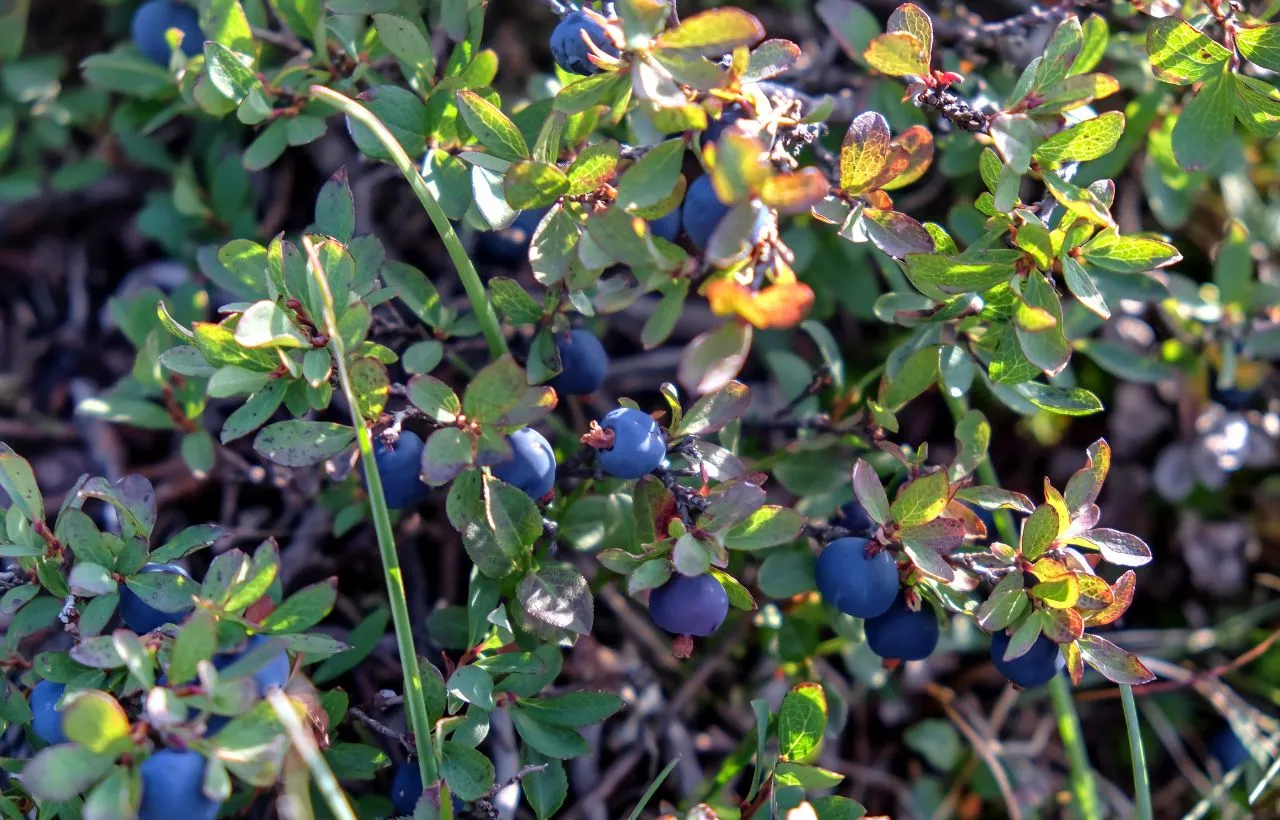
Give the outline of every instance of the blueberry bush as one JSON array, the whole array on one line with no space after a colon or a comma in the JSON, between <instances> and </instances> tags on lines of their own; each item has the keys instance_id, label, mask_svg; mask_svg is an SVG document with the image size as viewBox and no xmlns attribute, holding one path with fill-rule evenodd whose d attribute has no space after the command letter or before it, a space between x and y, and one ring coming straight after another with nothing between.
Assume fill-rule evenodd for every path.
<instances>
[{"instance_id":1,"label":"blueberry bush","mask_svg":"<svg viewBox=\"0 0 1280 820\"><path fill-rule=\"evenodd\" d=\"M9 357L31 393L0 426L1 608L0 811L7 818L673 818L1046 817L1267 816L1278 809L1276 685L1274 573L1246 593L1245 562L1277 546L1280 324L1275 191L1280 110L1280 3L1208 1L992 3L988 20L950 2L690 5L667 0L513 4L492 0L80 0L101 26L69 66L51 6L16 0L0 4L0 216L18 242L0 266L51 264L23 243L45 217L128 204L128 231L79 226L65 272L0 312L0 327L36 328L65 277L69 317L43 353ZM105 293L86 243L167 260ZM74 475L43 449L84 438ZM1187 588L1216 590L1206 607Z\"/></svg>"}]
</instances>

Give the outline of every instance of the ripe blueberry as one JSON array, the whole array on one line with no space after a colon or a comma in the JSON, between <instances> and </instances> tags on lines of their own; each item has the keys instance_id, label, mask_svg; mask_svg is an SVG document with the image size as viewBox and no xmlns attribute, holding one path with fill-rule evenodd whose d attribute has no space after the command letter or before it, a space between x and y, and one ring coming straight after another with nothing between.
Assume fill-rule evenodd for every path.
<instances>
[{"instance_id":1,"label":"ripe blueberry","mask_svg":"<svg viewBox=\"0 0 1280 820\"><path fill-rule=\"evenodd\" d=\"M398 816L412 816L423 791L421 774L416 763L411 761L397 765L393 778L391 790L391 798L394 810ZM455 818L465 809L465 803L455 795L451 794L451 801Z\"/></svg>"},{"instance_id":2,"label":"ripe blueberry","mask_svg":"<svg viewBox=\"0 0 1280 820\"><path fill-rule=\"evenodd\" d=\"M1251 759L1251 755L1238 737L1228 725L1223 727L1211 737L1208 746L1210 754L1224 771L1230 771L1237 768Z\"/></svg>"},{"instance_id":3,"label":"ripe blueberry","mask_svg":"<svg viewBox=\"0 0 1280 820\"><path fill-rule=\"evenodd\" d=\"M899 592L899 578L896 565L891 554L884 549L869 557L866 548L872 544L868 539L860 537L846 537L830 542L818 558L815 568L816 585L824 600L846 614L863 618L871 618L882 614L890 608Z\"/></svg>"},{"instance_id":4,"label":"ripe blueberry","mask_svg":"<svg viewBox=\"0 0 1280 820\"><path fill-rule=\"evenodd\" d=\"M167 29L176 28L182 31L181 51L189 57L199 54L203 51L205 38L199 26L198 14L192 7L167 0L150 0L136 9L131 22L131 36L134 43L143 56L155 63L166 67L169 63L171 50L165 36Z\"/></svg>"},{"instance_id":5,"label":"ripe blueberry","mask_svg":"<svg viewBox=\"0 0 1280 820\"><path fill-rule=\"evenodd\" d=\"M55 708L58 701L65 691L65 685L46 680L42 680L32 688L28 704L33 714L32 729L35 735L48 744L52 745L66 743L68 739L62 729L63 713Z\"/></svg>"},{"instance_id":6,"label":"ripe blueberry","mask_svg":"<svg viewBox=\"0 0 1280 820\"><path fill-rule=\"evenodd\" d=\"M202 790L206 767L206 759L195 751L180 751L172 749L162 749L149 757L140 767L142 791L138 820L172 820L177 817L186 820L215 820L221 803L206 796Z\"/></svg>"},{"instance_id":7,"label":"ripe blueberry","mask_svg":"<svg viewBox=\"0 0 1280 820\"><path fill-rule=\"evenodd\" d=\"M602 384L608 364L608 358L599 339L586 329L576 329L567 334L556 334L555 344L560 356L562 367L562 372L550 380L549 384L561 395L585 395L595 392Z\"/></svg>"},{"instance_id":8,"label":"ripe blueberry","mask_svg":"<svg viewBox=\"0 0 1280 820\"><path fill-rule=\"evenodd\" d=\"M729 607L728 596L722 584L709 572L695 577L676 573L663 585L650 592L649 609L651 618L655 624L666 631L674 634L704 637L713 633L721 626L727 615Z\"/></svg>"},{"instance_id":9,"label":"ripe blueberry","mask_svg":"<svg viewBox=\"0 0 1280 820\"><path fill-rule=\"evenodd\" d=\"M290 665L287 653L281 650L255 671L251 676L257 685L260 698L270 688L284 686L290 675ZM213 660L214 667L219 670L225 669L256 648L269 640L268 636L259 634L249 637L243 649L217 655Z\"/></svg>"},{"instance_id":10,"label":"ripe blueberry","mask_svg":"<svg viewBox=\"0 0 1280 820\"><path fill-rule=\"evenodd\" d=\"M932 607L923 601L919 611L912 611L907 605L904 597L900 593L886 612L876 617L867 619L864 624L865 637L869 648L881 658L907 661L921 660L929 656L936 646L940 635L940 629Z\"/></svg>"},{"instance_id":11,"label":"ripe blueberry","mask_svg":"<svg viewBox=\"0 0 1280 820\"><path fill-rule=\"evenodd\" d=\"M122 621L128 628L141 635L149 632L165 624L181 622L187 613L194 609L194 604L190 602L185 603L178 609L171 611L162 610L147 603L127 586L120 586L119 610ZM180 575L191 581L189 573L180 567L172 564L145 564L138 573L171 573Z\"/></svg>"},{"instance_id":12,"label":"ripe blueberry","mask_svg":"<svg viewBox=\"0 0 1280 820\"><path fill-rule=\"evenodd\" d=\"M381 437L375 437L374 448L374 457L382 483L388 507L392 509L402 509L414 506L426 496L428 488L419 478L424 443L420 437L411 431L402 430L396 443L389 447L381 441Z\"/></svg>"},{"instance_id":13,"label":"ripe blueberry","mask_svg":"<svg viewBox=\"0 0 1280 820\"><path fill-rule=\"evenodd\" d=\"M532 238L538 226L549 209L523 210L507 228L480 233L477 238L477 247L478 255L481 259L512 268L526 262Z\"/></svg>"},{"instance_id":14,"label":"ripe blueberry","mask_svg":"<svg viewBox=\"0 0 1280 820\"><path fill-rule=\"evenodd\" d=\"M584 32L599 50L616 58L621 53L608 36L603 26L580 11L574 11L564 17L554 30L550 42L553 57L558 66L566 72L582 76L588 76L597 73L601 70L588 59L591 50L583 38Z\"/></svg>"},{"instance_id":15,"label":"ripe blueberry","mask_svg":"<svg viewBox=\"0 0 1280 820\"><path fill-rule=\"evenodd\" d=\"M655 220L649 222L649 230L655 237L659 237L674 244L682 229L681 209L677 206L669 213Z\"/></svg>"},{"instance_id":16,"label":"ripe blueberry","mask_svg":"<svg viewBox=\"0 0 1280 820\"><path fill-rule=\"evenodd\" d=\"M855 498L841 507L835 518L834 523L855 535L869 537L874 530L876 525L859 501Z\"/></svg>"},{"instance_id":17,"label":"ripe blueberry","mask_svg":"<svg viewBox=\"0 0 1280 820\"><path fill-rule=\"evenodd\" d=\"M493 466L492 471L494 476L518 488L535 500L541 498L551 491L555 481L556 463L554 452L546 438L532 428L524 428L509 435L507 440L512 449L512 457L504 462Z\"/></svg>"},{"instance_id":18,"label":"ripe blueberry","mask_svg":"<svg viewBox=\"0 0 1280 820\"><path fill-rule=\"evenodd\" d=\"M1223 389L1213 388L1212 396L1215 401L1229 411L1242 411L1251 407L1259 395L1257 389L1249 390L1236 386Z\"/></svg>"},{"instance_id":19,"label":"ripe blueberry","mask_svg":"<svg viewBox=\"0 0 1280 820\"><path fill-rule=\"evenodd\" d=\"M1023 688L1034 688L1050 681L1064 664L1058 645L1044 635L1040 635L1025 654L1009 661L1003 660L1010 641L1010 636L1003 631L998 631L992 635L991 656L996 667L1009 681Z\"/></svg>"},{"instance_id":20,"label":"ripe blueberry","mask_svg":"<svg viewBox=\"0 0 1280 820\"><path fill-rule=\"evenodd\" d=\"M651 472L661 464L666 454L666 442L661 428L651 416L633 408L619 407L608 413L600 423L601 428L613 431L615 437L612 448L598 451L598 458L604 471L614 477L628 479L638 478Z\"/></svg>"},{"instance_id":21,"label":"ripe blueberry","mask_svg":"<svg viewBox=\"0 0 1280 820\"><path fill-rule=\"evenodd\" d=\"M682 210L682 220L685 231L696 247L705 250L714 231L729 211L729 206L722 202L715 193L710 177L704 175L693 182L688 188Z\"/></svg>"}]
</instances>

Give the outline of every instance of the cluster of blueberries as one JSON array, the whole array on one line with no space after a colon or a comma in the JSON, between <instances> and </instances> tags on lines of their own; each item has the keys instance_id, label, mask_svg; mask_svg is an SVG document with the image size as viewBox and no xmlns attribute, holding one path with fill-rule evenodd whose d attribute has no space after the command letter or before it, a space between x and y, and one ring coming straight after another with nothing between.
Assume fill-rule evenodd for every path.
<instances>
[{"instance_id":1,"label":"cluster of blueberries","mask_svg":"<svg viewBox=\"0 0 1280 820\"><path fill-rule=\"evenodd\" d=\"M901 661L922 660L934 652L940 636L939 622L932 607L922 603L918 612L907 605L901 586L897 564L887 550L877 549L870 537L875 524L856 500L843 507L835 523L850 532L863 534L836 539L828 544L815 563L815 581L822 598L843 613L863 619L867 646L881 658ZM991 656L996 667L1010 682L1027 689L1049 682L1065 664L1056 643L1041 634L1026 653L1009 661L1003 658L1011 637L1004 631L998 631L992 635ZM989 530L995 529L988 511L978 510Z\"/></svg>"},{"instance_id":2,"label":"cluster of blueberries","mask_svg":"<svg viewBox=\"0 0 1280 820\"><path fill-rule=\"evenodd\" d=\"M179 816L193 820L215 820L221 802L206 797L202 790L206 766L205 758L193 750L166 748L153 753L140 767L142 791L138 820L167 820ZM33 714L32 730L37 737L50 745L69 742L63 728L63 713L56 708L66 689L64 684L43 679L33 687L28 704ZM126 586L121 586L119 601L119 615L124 626L139 634L145 634L166 624L180 623L195 606L189 603L175 611L161 610L146 602ZM282 650L252 674L260 698L269 688L285 686L290 673L290 664L286 653ZM269 639L263 635L250 636L243 648L215 655L212 665L221 671ZM172 573L191 579L186 570L174 564L146 564L139 573ZM226 716L211 716L207 722L206 733L215 733L230 721ZM166 681L162 675L158 682L162 684Z\"/></svg>"}]
</instances>

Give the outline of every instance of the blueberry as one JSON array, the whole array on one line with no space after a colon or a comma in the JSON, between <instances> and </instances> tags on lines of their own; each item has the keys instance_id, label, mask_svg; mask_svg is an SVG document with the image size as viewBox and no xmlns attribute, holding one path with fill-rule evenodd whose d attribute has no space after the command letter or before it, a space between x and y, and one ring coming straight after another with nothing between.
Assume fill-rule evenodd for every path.
<instances>
[{"instance_id":1,"label":"blueberry","mask_svg":"<svg viewBox=\"0 0 1280 820\"><path fill-rule=\"evenodd\" d=\"M709 572L695 577L676 573L667 582L650 593L649 608L651 619L657 626L672 634L705 637L715 632L725 620L729 607L728 596L722 584Z\"/></svg>"},{"instance_id":2,"label":"blueberry","mask_svg":"<svg viewBox=\"0 0 1280 820\"><path fill-rule=\"evenodd\" d=\"M206 796L202 791L207 761L198 752L163 749L151 755L140 767L141 783L141 804L137 816L138 820L172 820L177 817L186 820L215 820L221 803Z\"/></svg>"},{"instance_id":3,"label":"blueberry","mask_svg":"<svg viewBox=\"0 0 1280 820\"><path fill-rule=\"evenodd\" d=\"M661 464L666 455L666 443L661 428L651 416L637 409L626 407L619 407L608 413L600 424L602 428L613 431L615 437L612 448L598 451L598 458L604 471L614 477L628 479L638 478L651 472Z\"/></svg>"},{"instance_id":4,"label":"blueberry","mask_svg":"<svg viewBox=\"0 0 1280 820\"><path fill-rule=\"evenodd\" d=\"M582 11L574 11L564 17L553 31L550 42L553 57L558 66L566 72L582 76L589 76L597 73L601 70L589 60L588 55L592 52L583 38L583 32L592 41L599 50L614 57L619 56L620 52L609 37L601 24L590 18Z\"/></svg>"},{"instance_id":5,"label":"blueberry","mask_svg":"<svg viewBox=\"0 0 1280 820\"><path fill-rule=\"evenodd\" d=\"M1208 746L1210 754L1224 771L1230 771L1239 767L1250 760L1251 756L1237 735L1233 732L1229 726L1224 726L1211 737Z\"/></svg>"},{"instance_id":6,"label":"blueberry","mask_svg":"<svg viewBox=\"0 0 1280 820\"><path fill-rule=\"evenodd\" d=\"M1057 643L1043 635L1039 636L1026 653L1012 660L1004 661L1004 654L1010 642L1010 636L1003 631L998 631L992 635L991 656L996 667L1009 681L1023 688L1033 688L1044 684L1051 680L1065 664Z\"/></svg>"},{"instance_id":7,"label":"blueberry","mask_svg":"<svg viewBox=\"0 0 1280 820\"><path fill-rule=\"evenodd\" d=\"M562 372L548 382L560 395L585 395L595 392L603 382L608 363L608 358L600 341L594 334L584 329L576 329L567 334L556 334L555 343L561 359Z\"/></svg>"},{"instance_id":8,"label":"blueberry","mask_svg":"<svg viewBox=\"0 0 1280 820\"><path fill-rule=\"evenodd\" d=\"M270 688L284 686L290 675L290 665L287 653L282 650L251 674L257 685L259 698ZM213 660L214 667L219 670L225 669L256 648L269 640L268 636L259 634L249 637L243 649L219 654Z\"/></svg>"},{"instance_id":9,"label":"blueberry","mask_svg":"<svg viewBox=\"0 0 1280 820\"><path fill-rule=\"evenodd\" d=\"M682 229L681 209L677 206L669 213L655 220L649 221L649 228L652 234L674 244Z\"/></svg>"},{"instance_id":10,"label":"blueberry","mask_svg":"<svg viewBox=\"0 0 1280 820\"><path fill-rule=\"evenodd\" d=\"M693 182L688 188L682 210L682 220L685 231L696 247L700 249L706 248L713 233L728 212L730 207L722 202L715 193L710 177L704 175Z\"/></svg>"},{"instance_id":11,"label":"blueberry","mask_svg":"<svg viewBox=\"0 0 1280 820\"><path fill-rule=\"evenodd\" d=\"M419 478L424 443L418 435L410 431L402 430L396 443L390 447L383 443L380 437L375 437L374 456L388 507L392 509L402 509L414 506L426 496L428 488Z\"/></svg>"},{"instance_id":12,"label":"blueberry","mask_svg":"<svg viewBox=\"0 0 1280 820\"><path fill-rule=\"evenodd\" d=\"M131 22L131 36L135 45L144 57L162 66L168 66L171 54L171 49L165 37L165 32L173 27L181 30L183 34L181 49L189 58L203 52L205 38L199 26L198 14L192 7L167 0L150 0L136 9Z\"/></svg>"},{"instance_id":13,"label":"blueberry","mask_svg":"<svg viewBox=\"0 0 1280 820\"><path fill-rule=\"evenodd\" d=\"M423 793L421 774L416 763L411 761L397 765L393 778L391 790L391 798L394 810L398 816L413 816L417 802ZM455 818L465 809L465 804L457 795L451 794L451 801Z\"/></svg>"},{"instance_id":14,"label":"blueberry","mask_svg":"<svg viewBox=\"0 0 1280 820\"><path fill-rule=\"evenodd\" d=\"M1230 411L1240 411L1248 409L1253 405L1259 394L1257 390L1247 390L1236 386L1220 389L1214 387L1212 393L1214 401Z\"/></svg>"},{"instance_id":15,"label":"blueberry","mask_svg":"<svg viewBox=\"0 0 1280 820\"><path fill-rule=\"evenodd\" d=\"M859 501L855 498L841 507L834 521L835 525L843 528L856 535L869 537L874 530L876 525Z\"/></svg>"},{"instance_id":16,"label":"blueberry","mask_svg":"<svg viewBox=\"0 0 1280 820\"><path fill-rule=\"evenodd\" d=\"M897 568L892 556L887 550L881 550L872 556L867 557L867 547L872 544L868 539L860 537L846 537L830 542L818 558L815 568L815 576L818 589L825 601L846 614L863 618L871 618L882 614L890 608L899 592L900 586Z\"/></svg>"},{"instance_id":17,"label":"blueberry","mask_svg":"<svg viewBox=\"0 0 1280 820\"><path fill-rule=\"evenodd\" d=\"M936 646L940 635L939 626L931 606L923 602L919 611L913 611L907 606L904 596L899 594L888 609L881 615L867 619L864 624L865 637L869 648L881 658L907 661L921 660L929 656Z\"/></svg>"},{"instance_id":18,"label":"blueberry","mask_svg":"<svg viewBox=\"0 0 1280 820\"><path fill-rule=\"evenodd\" d=\"M744 116L745 112L741 106L735 103L725 108L719 118L711 121L706 129L702 132L701 141L703 145L717 141L726 129Z\"/></svg>"},{"instance_id":19,"label":"blueberry","mask_svg":"<svg viewBox=\"0 0 1280 820\"><path fill-rule=\"evenodd\" d=\"M509 227L499 230L480 233L477 238L477 251L480 259L508 267L518 267L527 260L530 245L537 228L548 209L542 209L522 211Z\"/></svg>"},{"instance_id":20,"label":"blueberry","mask_svg":"<svg viewBox=\"0 0 1280 820\"><path fill-rule=\"evenodd\" d=\"M128 628L141 635L169 623L180 623L188 612L194 608L194 604L190 602L184 603L179 609L171 611L162 610L147 603L126 585L121 585L119 597L119 610L122 621ZM187 571L173 564L146 564L140 569L139 574L155 573L159 572L178 574L190 581L191 577Z\"/></svg>"},{"instance_id":21,"label":"blueberry","mask_svg":"<svg viewBox=\"0 0 1280 820\"><path fill-rule=\"evenodd\" d=\"M62 729L63 713L55 708L58 701L65 692L65 685L46 680L42 680L32 688L28 704L33 714L32 729L35 735L48 744L53 745L69 742Z\"/></svg>"},{"instance_id":22,"label":"blueberry","mask_svg":"<svg viewBox=\"0 0 1280 820\"><path fill-rule=\"evenodd\" d=\"M501 480L518 488L535 500L543 497L553 488L556 474L556 462L554 452L546 438L532 428L524 428L509 435L507 439L513 451L512 458L492 467L493 475Z\"/></svg>"}]
</instances>

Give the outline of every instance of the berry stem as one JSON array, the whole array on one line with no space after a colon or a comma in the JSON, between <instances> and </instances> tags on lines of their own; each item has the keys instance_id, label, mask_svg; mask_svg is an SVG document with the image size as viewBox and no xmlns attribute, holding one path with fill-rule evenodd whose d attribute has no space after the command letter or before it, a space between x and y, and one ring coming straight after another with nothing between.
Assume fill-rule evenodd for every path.
<instances>
[{"instance_id":1,"label":"berry stem","mask_svg":"<svg viewBox=\"0 0 1280 820\"><path fill-rule=\"evenodd\" d=\"M329 345L340 385L345 396L357 436L360 459L365 468L369 498L404 678L404 695L418 756L418 764L423 784L429 786L439 779L423 685L413 641L412 625L388 507L373 451L372 433L359 412L360 407L347 367L343 340L338 330L333 296L314 246L308 237L303 237L303 243L315 282L322 296L324 325L329 335Z\"/></svg>"},{"instance_id":2,"label":"berry stem","mask_svg":"<svg viewBox=\"0 0 1280 820\"><path fill-rule=\"evenodd\" d=\"M1138 714L1131 685L1120 684L1120 689L1126 722L1128 738L1132 760L1136 805L1136 817L1140 820L1152 820L1153 814L1148 773Z\"/></svg>"},{"instance_id":3,"label":"berry stem","mask_svg":"<svg viewBox=\"0 0 1280 820\"><path fill-rule=\"evenodd\" d=\"M420 173L401 145L374 114L358 102L321 85L314 85L309 88L312 97L336 108L371 131L380 142L417 196L444 244L458 274L486 341L492 358L497 359L509 351L497 316L488 297L483 283L443 209L428 188Z\"/></svg>"},{"instance_id":4,"label":"berry stem","mask_svg":"<svg viewBox=\"0 0 1280 820\"><path fill-rule=\"evenodd\" d=\"M1066 678L1061 671L1048 683L1057 718L1059 734L1067 753L1070 765L1070 778L1075 800L1075 810L1079 820L1099 820L1100 809L1096 786L1084 743L1081 723ZM1018 544L1018 534L1011 514L1008 510L998 509L992 512L1002 542L1012 546ZM999 487L999 480L988 455L977 465L977 475L982 484ZM958 422L968 410L967 398L950 396L944 393L944 397L954 419Z\"/></svg>"}]
</instances>

